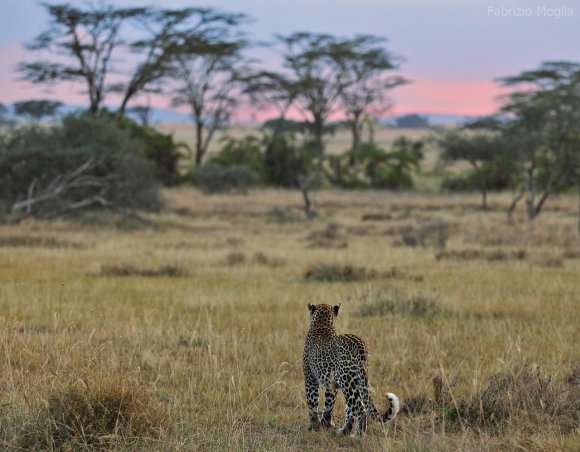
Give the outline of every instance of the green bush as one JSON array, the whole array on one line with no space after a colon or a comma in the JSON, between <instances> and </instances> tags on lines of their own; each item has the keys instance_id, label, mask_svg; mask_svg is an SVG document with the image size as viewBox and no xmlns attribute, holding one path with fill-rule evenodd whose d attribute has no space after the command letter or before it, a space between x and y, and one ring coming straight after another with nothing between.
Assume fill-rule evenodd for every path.
<instances>
[{"instance_id":1,"label":"green bush","mask_svg":"<svg viewBox=\"0 0 580 452\"><path fill-rule=\"evenodd\" d=\"M314 165L312 154L306 147L297 145L294 135L290 134L280 134L274 137L266 137L266 148L264 156L264 164L265 168L266 182L270 185L281 187L297 187L299 178L310 173Z\"/></svg>"},{"instance_id":2,"label":"green bush","mask_svg":"<svg viewBox=\"0 0 580 452\"><path fill-rule=\"evenodd\" d=\"M253 171L244 165L223 166L212 163L207 164L195 169L193 173L193 180L197 187L205 193L215 193L233 191L245 192L249 188L259 183L259 176Z\"/></svg>"},{"instance_id":3,"label":"green bush","mask_svg":"<svg viewBox=\"0 0 580 452\"><path fill-rule=\"evenodd\" d=\"M116 117L114 113L103 111L99 114L101 118L117 123L119 128L129 131L132 136L141 141L140 151L144 157L155 165L155 174L158 180L167 186L173 186L179 184L181 178L178 171L178 167L179 159L189 152L188 146L184 143L176 143L172 134L164 134L150 127L141 125L128 117L124 117L120 120Z\"/></svg>"},{"instance_id":4,"label":"green bush","mask_svg":"<svg viewBox=\"0 0 580 452\"><path fill-rule=\"evenodd\" d=\"M508 189L514 185L514 164L507 159L499 157L491 161L482 164L485 185L488 190L504 190ZM480 189L480 181L478 175L473 169L464 173L458 174L451 174L444 177L441 183L441 189L453 192L461 192L476 191Z\"/></svg>"},{"instance_id":5,"label":"green bush","mask_svg":"<svg viewBox=\"0 0 580 452\"><path fill-rule=\"evenodd\" d=\"M423 156L423 142L410 140L404 137L400 137L394 142L390 152L385 150L372 143L364 143L355 151L351 150L339 155L329 157L326 174L332 184L344 188L408 189L413 187L412 173L419 169L419 164Z\"/></svg>"},{"instance_id":6,"label":"green bush","mask_svg":"<svg viewBox=\"0 0 580 452\"><path fill-rule=\"evenodd\" d=\"M224 144L221 150L210 158L207 163L218 165L224 167L243 166L254 172L263 182L264 176L264 159L262 151L262 140L255 136L250 135L240 139L229 137L222 138Z\"/></svg>"},{"instance_id":7,"label":"green bush","mask_svg":"<svg viewBox=\"0 0 580 452\"><path fill-rule=\"evenodd\" d=\"M153 165L143 157L144 143L129 131L107 118L93 118L83 114L64 117L61 125L50 128L43 128L32 126L15 130L0 140L0 203L5 213L12 210L40 217L56 216L72 210L106 207L115 210L137 209L152 210L159 208L161 204L157 188ZM15 203L35 197L35 202L20 209L13 209Z\"/></svg>"}]
</instances>

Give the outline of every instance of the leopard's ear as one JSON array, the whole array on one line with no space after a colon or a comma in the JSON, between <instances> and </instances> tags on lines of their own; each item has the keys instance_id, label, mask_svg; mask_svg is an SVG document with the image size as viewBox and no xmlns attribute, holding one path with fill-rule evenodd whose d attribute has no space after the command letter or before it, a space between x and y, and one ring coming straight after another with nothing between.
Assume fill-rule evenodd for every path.
<instances>
[{"instance_id":1,"label":"leopard's ear","mask_svg":"<svg viewBox=\"0 0 580 452\"><path fill-rule=\"evenodd\" d=\"M308 309L311 315L312 314L313 314L316 308L316 306L312 304L308 304L307 307L308 305Z\"/></svg>"},{"instance_id":2,"label":"leopard's ear","mask_svg":"<svg viewBox=\"0 0 580 452\"><path fill-rule=\"evenodd\" d=\"M336 304L338 305L334 305L333 308L334 317L337 317L338 315L341 304Z\"/></svg>"}]
</instances>

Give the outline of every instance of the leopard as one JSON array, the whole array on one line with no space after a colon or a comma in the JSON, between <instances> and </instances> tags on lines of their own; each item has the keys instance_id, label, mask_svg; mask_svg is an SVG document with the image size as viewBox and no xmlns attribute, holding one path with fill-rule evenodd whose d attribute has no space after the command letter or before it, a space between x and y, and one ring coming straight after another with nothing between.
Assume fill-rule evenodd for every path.
<instances>
[{"instance_id":1,"label":"leopard","mask_svg":"<svg viewBox=\"0 0 580 452\"><path fill-rule=\"evenodd\" d=\"M332 306L327 304L308 304L310 325L305 341L303 359L303 368L309 419L308 430L316 430L335 427L332 416L338 390L342 391L345 398L345 417L343 426L337 430L338 434L352 434L352 436L363 436L367 431L367 416L376 421L387 422L395 418L399 410L400 401L394 393L386 393L388 408L382 413L377 409L369 392L368 379L368 351L365 342L358 336L351 334L337 335L335 328L335 319L339 314L340 304ZM321 385L325 391L323 411L319 420L319 389ZM355 421L357 425L356 432L352 432Z\"/></svg>"}]
</instances>

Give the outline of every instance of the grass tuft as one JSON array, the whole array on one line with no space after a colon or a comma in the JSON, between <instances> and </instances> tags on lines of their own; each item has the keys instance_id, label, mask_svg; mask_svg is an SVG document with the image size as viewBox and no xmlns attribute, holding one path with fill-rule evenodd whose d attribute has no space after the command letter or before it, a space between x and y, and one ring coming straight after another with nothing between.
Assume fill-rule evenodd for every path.
<instances>
[{"instance_id":1,"label":"grass tuft","mask_svg":"<svg viewBox=\"0 0 580 452\"><path fill-rule=\"evenodd\" d=\"M0 247L18 247L37 248L60 249L85 249L86 245L79 243L65 241L56 239L52 237L38 236L17 235L15 236L6 236L0 237Z\"/></svg>"},{"instance_id":2,"label":"grass tuft","mask_svg":"<svg viewBox=\"0 0 580 452\"><path fill-rule=\"evenodd\" d=\"M452 397L446 385L434 385L436 409L448 427L459 429L467 427L476 430L487 430L498 433L511 425L522 430L527 428L534 429L540 425L552 423L564 434L572 432L577 428L580 420L580 388L568 385L554 376L541 373L539 366L523 361L509 362L506 369L489 377L485 386L482 390L462 398Z\"/></svg>"},{"instance_id":3,"label":"grass tuft","mask_svg":"<svg viewBox=\"0 0 580 452\"><path fill-rule=\"evenodd\" d=\"M348 264L343 265L326 263L321 263L310 266L304 274L304 279L309 282L348 282L367 281L379 277L379 272L374 269L369 269Z\"/></svg>"},{"instance_id":4,"label":"grass tuft","mask_svg":"<svg viewBox=\"0 0 580 452\"><path fill-rule=\"evenodd\" d=\"M139 268L129 264L109 264L101 266L100 275L108 277L183 277L188 275L188 272L184 269L175 265L163 265L156 268Z\"/></svg>"},{"instance_id":5,"label":"grass tuft","mask_svg":"<svg viewBox=\"0 0 580 452\"><path fill-rule=\"evenodd\" d=\"M61 389L51 391L45 403L39 404L21 427L20 446L27 450L75 450L84 449L109 450L130 447L142 444L145 438L152 440L157 439L170 428L169 414L166 408L153 400L140 384L124 378L106 378L108 379L73 384Z\"/></svg>"},{"instance_id":6,"label":"grass tuft","mask_svg":"<svg viewBox=\"0 0 580 452\"><path fill-rule=\"evenodd\" d=\"M273 257L269 256L262 252L258 252L254 254L253 261L258 264L272 268L282 267L286 265L286 261L281 258Z\"/></svg>"},{"instance_id":7,"label":"grass tuft","mask_svg":"<svg viewBox=\"0 0 580 452\"><path fill-rule=\"evenodd\" d=\"M338 222L330 222L324 230L312 232L307 239L310 242L308 247L313 248L338 249L343 249L348 247L348 243L344 229Z\"/></svg>"},{"instance_id":8,"label":"grass tuft","mask_svg":"<svg viewBox=\"0 0 580 452\"><path fill-rule=\"evenodd\" d=\"M434 297L425 294L409 295L399 289L393 288L383 288L377 291L367 291L364 297L364 302L357 311L356 315L360 317L370 317L390 315L398 315L416 317L429 317L437 315L441 312L438 302Z\"/></svg>"}]
</instances>

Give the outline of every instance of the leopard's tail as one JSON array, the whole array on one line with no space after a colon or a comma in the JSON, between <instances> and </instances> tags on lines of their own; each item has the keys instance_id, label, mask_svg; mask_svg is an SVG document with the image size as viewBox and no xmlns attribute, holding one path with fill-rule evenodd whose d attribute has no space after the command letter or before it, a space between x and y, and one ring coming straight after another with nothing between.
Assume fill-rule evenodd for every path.
<instances>
[{"instance_id":1,"label":"leopard's tail","mask_svg":"<svg viewBox=\"0 0 580 452\"><path fill-rule=\"evenodd\" d=\"M383 412L379 412L374 403L368 391L368 385L366 375L363 375L364 388L363 392L363 403L368 415L374 420L382 422L388 422L394 418L395 418L400 408L400 403L398 397L392 393L387 393L386 396L388 403L388 408Z\"/></svg>"},{"instance_id":2,"label":"leopard's tail","mask_svg":"<svg viewBox=\"0 0 580 452\"><path fill-rule=\"evenodd\" d=\"M369 395L369 403L367 411L369 416L373 419L382 422L387 422L395 418L398 412L400 407L400 403L398 398L395 394L391 393L387 393L386 397L389 404L388 409L382 413L378 411L374 404L374 403Z\"/></svg>"}]
</instances>

